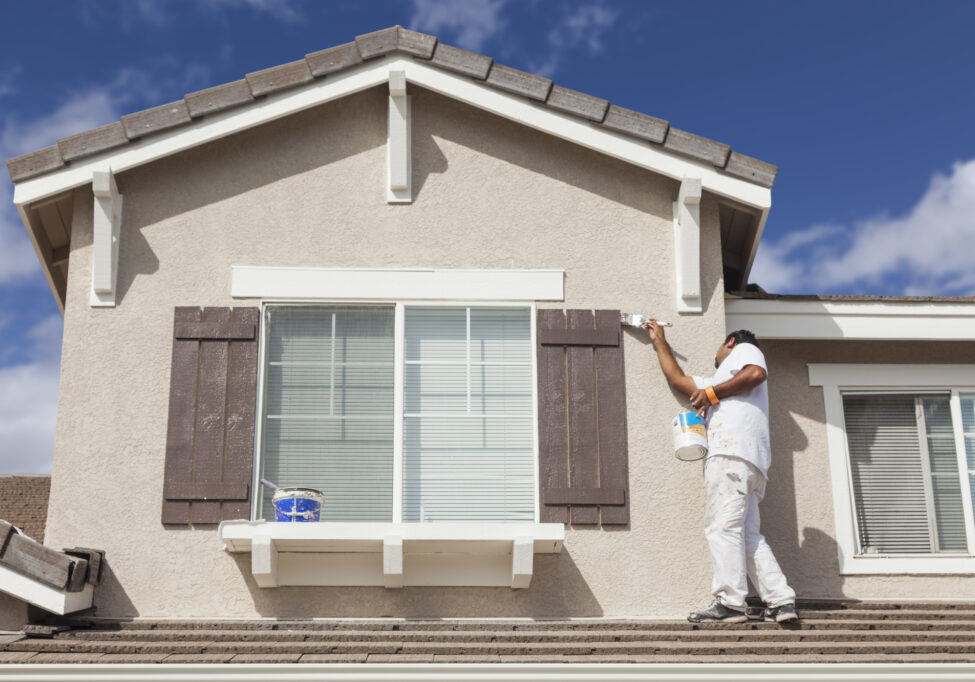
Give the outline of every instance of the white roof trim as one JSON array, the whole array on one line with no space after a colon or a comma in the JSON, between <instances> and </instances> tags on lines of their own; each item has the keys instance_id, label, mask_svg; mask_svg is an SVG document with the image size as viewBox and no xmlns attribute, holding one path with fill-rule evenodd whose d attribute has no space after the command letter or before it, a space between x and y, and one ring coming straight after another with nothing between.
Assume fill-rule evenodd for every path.
<instances>
[{"instance_id":1,"label":"white roof trim","mask_svg":"<svg viewBox=\"0 0 975 682\"><path fill-rule=\"evenodd\" d=\"M975 337L975 302L927 302L897 301L887 302L726 299L725 304L726 330L749 329L760 338L780 339L855 340L970 340Z\"/></svg>"},{"instance_id":2,"label":"white roof trim","mask_svg":"<svg viewBox=\"0 0 975 682\"><path fill-rule=\"evenodd\" d=\"M278 94L226 112L207 116L201 121L72 163L63 169L18 183L15 188L14 204L23 205L90 183L93 172L110 169L116 174L182 151L387 82L391 68L405 71L407 81L531 127L680 181L686 175L701 177L704 189L762 210L771 206L771 190L721 173L712 166L679 157L653 147L649 143L595 127L588 122L537 105L523 98L498 91L479 82L440 70L409 58L387 57L324 79L306 87Z\"/></svg>"}]
</instances>

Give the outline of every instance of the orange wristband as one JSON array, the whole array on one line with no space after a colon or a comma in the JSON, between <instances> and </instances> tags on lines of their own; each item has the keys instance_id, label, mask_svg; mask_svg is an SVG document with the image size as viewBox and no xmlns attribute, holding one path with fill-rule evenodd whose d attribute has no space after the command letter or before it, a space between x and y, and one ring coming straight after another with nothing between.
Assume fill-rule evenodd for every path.
<instances>
[{"instance_id":1,"label":"orange wristband","mask_svg":"<svg viewBox=\"0 0 975 682\"><path fill-rule=\"evenodd\" d=\"M717 405L719 402L719 400L712 385L705 388L705 390L708 398L712 405Z\"/></svg>"}]
</instances>

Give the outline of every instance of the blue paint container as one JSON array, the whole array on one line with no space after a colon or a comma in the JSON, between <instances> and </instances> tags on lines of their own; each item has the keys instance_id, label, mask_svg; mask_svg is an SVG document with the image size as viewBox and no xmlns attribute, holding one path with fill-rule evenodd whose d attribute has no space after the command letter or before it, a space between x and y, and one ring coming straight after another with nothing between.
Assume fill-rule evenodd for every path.
<instances>
[{"instance_id":1,"label":"blue paint container","mask_svg":"<svg viewBox=\"0 0 975 682\"><path fill-rule=\"evenodd\" d=\"M324 501L324 495L318 490L303 488L282 488L275 491L272 499L275 510L275 522L319 522L321 508Z\"/></svg>"}]
</instances>

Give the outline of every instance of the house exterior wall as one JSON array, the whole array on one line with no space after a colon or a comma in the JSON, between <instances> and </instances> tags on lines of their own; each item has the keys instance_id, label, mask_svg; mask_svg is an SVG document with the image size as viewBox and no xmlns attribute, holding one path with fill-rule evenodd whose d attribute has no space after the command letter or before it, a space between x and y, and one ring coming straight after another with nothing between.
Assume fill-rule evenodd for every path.
<instances>
[{"instance_id":1,"label":"house exterior wall","mask_svg":"<svg viewBox=\"0 0 975 682\"><path fill-rule=\"evenodd\" d=\"M99 616L186 617L464 617L637 616L680 617L709 598L710 563L701 528L703 501L700 465L677 462L672 455L669 422L683 401L668 390L644 334L624 331L631 504L630 526L568 528L562 554L536 556L533 584L527 592L500 588L257 588L250 575L249 554L229 555L219 550L214 528L166 529L159 522L165 451L173 306L254 306L260 302L230 298L231 265L565 269L565 301L538 304L558 308L613 308L651 313L678 322L667 336L687 372L707 375L724 330L717 203L707 193L702 204L702 268L705 314L679 317L675 310L671 203L679 190L675 182L414 87L413 92L414 204L386 204L386 94L378 88L120 175L117 182L125 198L117 309L89 307L92 197L80 190L75 203L57 440L47 539L49 546L91 545L107 550L108 568L97 598ZM773 461L762 526L800 597L875 599L975 599L975 578L964 576L839 576L821 388L809 386L807 362L972 363L975 350L963 343L801 342L765 341L770 377Z\"/></svg>"},{"instance_id":2,"label":"house exterior wall","mask_svg":"<svg viewBox=\"0 0 975 682\"><path fill-rule=\"evenodd\" d=\"M808 363L975 364L975 348L968 342L813 341L769 341L761 342L769 367L770 416L773 459L767 496L762 506L763 529L783 568L801 597L896 600L975 600L975 576L953 575L840 575L826 434L823 388L809 385Z\"/></svg>"},{"instance_id":3,"label":"house exterior wall","mask_svg":"<svg viewBox=\"0 0 975 682\"><path fill-rule=\"evenodd\" d=\"M250 575L250 555L228 555L219 549L214 528L187 530L163 529L160 519L174 306L257 306L258 301L230 298L231 265L354 267L556 268L565 270L565 302L539 304L562 308L621 308L675 319L672 207L677 183L419 89L413 89L413 205L386 204L386 94L378 88L117 176L125 198L116 309L89 307L92 196L79 190L74 216L48 544L95 546L106 550L109 568L96 597L99 616L187 617L679 615L708 596L709 570L699 519L702 502L699 467L677 463L671 453L669 422L681 403L667 388L643 334L625 332L632 525L624 529L569 529L563 554L536 556L533 586L525 592L501 588L257 588ZM717 203L707 194L702 204L703 283L707 313L682 319L671 333L690 370L706 371L724 329Z\"/></svg>"}]
</instances>

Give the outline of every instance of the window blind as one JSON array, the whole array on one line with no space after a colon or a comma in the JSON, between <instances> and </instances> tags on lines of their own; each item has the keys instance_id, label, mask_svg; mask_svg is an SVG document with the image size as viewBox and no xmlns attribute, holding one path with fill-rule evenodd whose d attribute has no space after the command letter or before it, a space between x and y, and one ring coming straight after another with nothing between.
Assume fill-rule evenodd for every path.
<instances>
[{"instance_id":1,"label":"window blind","mask_svg":"<svg viewBox=\"0 0 975 682\"><path fill-rule=\"evenodd\" d=\"M317 306L268 306L265 377L263 476L283 487L308 487L321 490L326 495L321 517L323 521L390 521L392 514L394 316L393 307ZM274 519L271 494L263 494L261 508L263 518Z\"/></svg>"},{"instance_id":2,"label":"window blind","mask_svg":"<svg viewBox=\"0 0 975 682\"><path fill-rule=\"evenodd\" d=\"M966 551L966 540L948 395L917 396L901 394L881 395L862 395L850 394L843 397L847 436L861 553L921 553Z\"/></svg>"},{"instance_id":3,"label":"window blind","mask_svg":"<svg viewBox=\"0 0 975 682\"><path fill-rule=\"evenodd\" d=\"M529 308L407 307L405 311L404 370L403 521L529 521L534 519L534 471L532 379L532 350Z\"/></svg>"}]
</instances>

